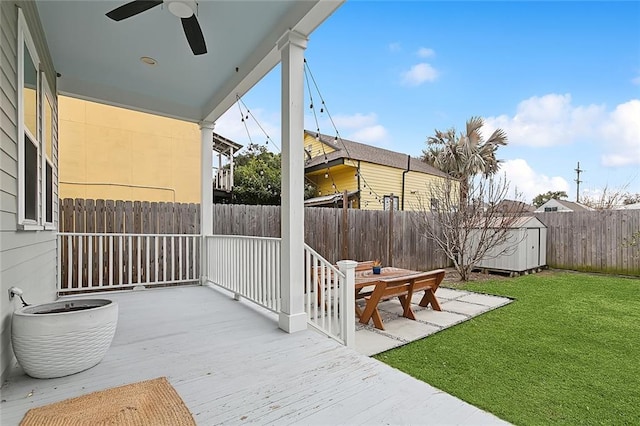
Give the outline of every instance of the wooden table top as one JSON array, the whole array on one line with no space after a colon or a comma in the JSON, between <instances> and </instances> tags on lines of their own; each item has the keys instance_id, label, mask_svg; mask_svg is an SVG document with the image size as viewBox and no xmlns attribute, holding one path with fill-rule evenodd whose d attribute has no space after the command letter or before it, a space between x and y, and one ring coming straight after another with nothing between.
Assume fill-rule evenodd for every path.
<instances>
[{"instance_id":1,"label":"wooden table top","mask_svg":"<svg viewBox=\"0 0 640 426\"><path fill-rule=\"evenodd\" d=\"M416 271L392 267L385 267L381 269L381 274L374 274L372 270L367 270L356 273L355 278L356 286L361 286L371 284L377 281L387 278L392 278L404 276L408 276L423 273L420 271Z\"/></svg>"}]
</instances>

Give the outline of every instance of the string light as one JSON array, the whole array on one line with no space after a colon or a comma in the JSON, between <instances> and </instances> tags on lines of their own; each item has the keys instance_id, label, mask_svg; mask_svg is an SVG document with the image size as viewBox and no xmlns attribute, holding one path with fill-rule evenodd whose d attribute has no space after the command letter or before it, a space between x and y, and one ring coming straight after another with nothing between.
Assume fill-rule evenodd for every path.
<instances>
[{"instance_id":1,"label":"string light","mask_svg":"<svg viewBox=\"0 0 640 426\"><path fill-rule=\"evenodd\" d=\"M281 153L280 147L271 139L269 135L264 128L257 119L250 111L240 96L236 93L236 98L239 111L241 116L241 120L244 124L245 129L251 146L253 143L246 121L248 121L250 117L253 119L266 138L265 146L269 146L268 145L271 140L272 145ZM315 185L315 183L305 175L304 177L307 181L313 185ZM278 195L279 193L275 187L272 195ZM264 176L264 169L259 171L260 176ZM246 108L246 113L244 113L242 107ZM270 183L266 189L271 189Z\"/></svg>"},{"instance_id":2,"label":"string light","mask_svg":"<svg viewBox=\"0 0 640 426\"><path fill-rule=\"evenodd\" d=\"M324 114L325 108L329 119L335 131L334 142L337 146L340 140L347 156L350 160L352 158L346 145L340 136L335 123L328 109L320 91L316 81L305 57L304 62L305 83L306 82L311 103L313 106L313 99L310 82L312 82L316 91L320 98L322 106L320 112ZM367 184L366 178L358 167L355 177L360 179L364 188L369 187L369 195L375 195L376 200L382 200L369 184ZM320 132L317 116L314 109L312 108L317 129L317 136ZM325 164L328 163L326 152L324 152ZM322 151L324 151L324 145L321 144Z\"/></svg>"}]
</instances>

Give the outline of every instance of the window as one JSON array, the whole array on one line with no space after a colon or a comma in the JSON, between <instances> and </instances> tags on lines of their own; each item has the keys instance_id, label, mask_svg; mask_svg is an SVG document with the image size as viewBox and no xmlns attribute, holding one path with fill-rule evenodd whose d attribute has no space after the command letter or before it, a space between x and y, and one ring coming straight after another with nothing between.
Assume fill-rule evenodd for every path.
<instances>
[{"instance_id":1,"label":"window","mask_svg":"<svg viewBox=\"0 0 640 426\"><path fill-rule=\"evenodd\" d=\"M385 195L383 199L383 206L384 210L390 210L391 206L391 196ZM393 209L395 210L399 210L399 197L397 196L393 196Z\"/></svg>"},{"instance_id":2,"label":"window","mask_svg":"<svg viewBox=\"0 0 640 426\"><path fill-rule=\"evenodd\" d=\"M430 201L430 206L431 212L435 212L439 210L439 200L435 198L431 198Z\"/></svg>"},{"instance_id":3,"label":"window","mask_svg":"<svg viewBox=\"0 0 640 426\"><path fill-rule=\"evenodd\" d=\"M545 207L544 210L546 212L554 212L558 211L558 207Z\"/></svg>"},{"instance_id":4,"label":"window","mask_svg":"<svg viewBox=\"0 0 640 426\"><path fill-rule=\"evenodd\" d=\"M41 79L43 83L43 118L42 145L41 152L43 153L42 158L42 169L44 172L42 183L42 201L43 209L42 213L45 225L49 229L53 229L54 222L53 213L53 189L54 185L53 162L54 113L54 106L53 96L46 81L44 74Z\"/></svg>"},{"instance_id":5,"label":"window","mask_svg":"<svg viewBox=\"0 0 640 426\"><path fill-rule=\"evenodd\" d=\"M54 177L53 158L54 120L54 99L45 82L44 74L39 71L40 63L37 52L21 9L18 9L18 158L18 226L24 230L41 230L46 223L53 227L53 199ZM43 91L47 91L47 97L43 96Z\"/></svg>"}]
</instances>

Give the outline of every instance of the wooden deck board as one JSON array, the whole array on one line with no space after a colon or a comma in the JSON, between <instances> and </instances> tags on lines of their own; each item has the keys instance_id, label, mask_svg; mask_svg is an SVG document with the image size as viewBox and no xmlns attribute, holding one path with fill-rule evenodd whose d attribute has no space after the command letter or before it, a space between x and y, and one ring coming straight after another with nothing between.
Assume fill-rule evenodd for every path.
<instances>
[{"instance_id":1,"label":"wooden deck board","mask_svg":"<svg viewBox=\"0 0 640 426\"><path fill-rule=\"evenodd\" d=\"M17 425L28 409L99 390L166 375L201 425L252 423L267 424L372 424L427 423L500 424L499 419L371 358L361 355L312 330L288 335L277 328L275 316L209 288L195 286L115 293L100 295L118 301L120 309L118 329L113 343L104 360L96 367L74 375L57 379L39 380L26 377L18 367L2 388L1 425Z\"/></svg>"}]
</instances>

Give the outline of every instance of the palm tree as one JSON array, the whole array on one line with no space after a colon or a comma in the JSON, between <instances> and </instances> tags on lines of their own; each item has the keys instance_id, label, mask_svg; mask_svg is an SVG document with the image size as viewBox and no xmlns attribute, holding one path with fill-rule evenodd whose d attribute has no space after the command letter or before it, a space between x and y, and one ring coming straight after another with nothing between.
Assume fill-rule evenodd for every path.
<instances>
[{"instance_id":1,"label":"palm tree","mask_svg":"<svg viewBox=\"0 0 640 426\"><path fill-rule=\"evenodd\" d=\"M460 180L460 194L461 202L466 200L470 179L477 174L482 174L486 177L493 175L499 170L501 160L496 159L496 152L499 146L507 145L507 134L501 129L496 129L486 142L479 131L484 124L482 117L473 117L466 122L466 134L456 135L455 127L444 132L436 130L435 135L427 138L428 149L423 150L422 160L427 163L446 173L453 178Z\"/></svg>"}]
</instances>

